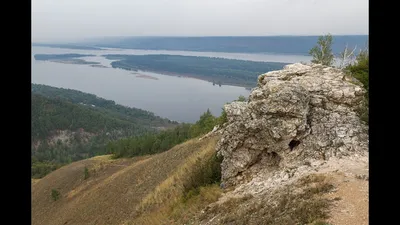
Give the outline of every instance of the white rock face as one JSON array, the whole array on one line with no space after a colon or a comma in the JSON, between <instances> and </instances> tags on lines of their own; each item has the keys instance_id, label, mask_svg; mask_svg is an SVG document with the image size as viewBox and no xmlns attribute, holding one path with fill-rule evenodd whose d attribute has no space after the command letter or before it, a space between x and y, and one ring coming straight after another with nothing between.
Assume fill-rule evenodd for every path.
<instances>
[{"instance_id":1,"label":"white rock face","mask_svg":"<svg viewBox=\"0 0 400 225\"><path fill-rule=\"evenodd\" d=\"M217 152L223 155L224 159L222 163L222 181L226 187L242 183L244 176L254 177L258 172L303 166L305 162L322 161L328 160L332 157L339 158L356 154L363 155L368 154L368 126L361 120L356 112L365 104L365 89L359 84L353 80L348 80L340 70L315 64L310 66L298 63L285 66L283 70L269 72L258 77L258 87L252 90L248 102L235 102L225 105L228 121L221 131L222 137L217 145Z\"/></svg>"}]
</instances>

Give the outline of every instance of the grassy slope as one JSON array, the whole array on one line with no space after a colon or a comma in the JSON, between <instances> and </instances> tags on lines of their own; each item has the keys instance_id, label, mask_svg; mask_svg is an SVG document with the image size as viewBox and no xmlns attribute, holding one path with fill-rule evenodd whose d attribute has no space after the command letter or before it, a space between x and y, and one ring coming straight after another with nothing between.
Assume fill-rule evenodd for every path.
<instances>
[{"instance_id":1,"label":"grassy slope","mask_svg":"<svg viewBox=\"0 0 400 225\"><path fill-rule=\"evenodd\" d=\"M149 216L155 215L160 220L165 220L165 215L161 213L155 213L163 204L179 198L182 194L182 185L188 177L197 157L202 157L212 155L218 138L214 137L200 141L193 139L174 147L168 151L156 155L124 159L111 160L109 156L101 156L72 163L53 172L38 181L32 182L32 224L46 225L71 224L121 224L134 223L142 221L148 221ZM51 189L57 189L62 197L54 202L51 195ZM84 180L84 167L89 168L89 178ZM144 214L137 221L139 213ZM162 223L153 220L151 223Z\"/></svg>"},{"instance_id":2,"label":"grassy slope","mask_svg":"<svg viewBox=\"0 0 400 225\"><path fill-rule=\"evenodd\" d=\"M194 177L199 168L196 164L200 161L204 161L215 152L215 146L219 137L215 136L201 140L192 139L165 152L154 155L125 159L112 160L110 155L100 156L70 164L55 171L41 179L32 180L32 224L51 225L66 224L185 224L280 224L284 225L301 224L317 225L348 224L368 224L368 181L359 178L353 174L368 174L367 165L349 167L343 170L350 173L337 172L341 164L323 169L316 173L307 174L288 186L283 186L272 192L267 192L257 197L250 195L239 197L222 190L216 184L201 187L199 193L185 198L183 188ZM58 189L62 197L54 202L51 197L51 189ZM89 168L89 178L84 180L84 167ZM270 200L277 204L269 204Z\"/></svg>"}]
</instances>

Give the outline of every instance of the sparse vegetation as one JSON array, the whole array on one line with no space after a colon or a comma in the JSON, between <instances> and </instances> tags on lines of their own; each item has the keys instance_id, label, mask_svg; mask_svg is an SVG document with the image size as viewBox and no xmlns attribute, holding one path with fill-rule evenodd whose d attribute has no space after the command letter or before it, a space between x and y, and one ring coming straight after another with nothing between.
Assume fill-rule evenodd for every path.
<instances>
[{"instance_id":1,"label":"sparse vegetation","mask_svg":"<svg viewBox=\"0 0 400 225\"><path fill-rule=\"evenodd\" d=\"M245 102L247 99L242 95L240 95L236 101L243 102Z\"/></svg>"},{"instance_id":2,"label":"sparse vegetation","mask_svg":"<svg viewBox=\"0 0 400 225\"><path fill-rule=\"evenodd\" d=\"M58 190L54 189L52 189L51 192L51 196L54 201L57 201L60 197L60 192Z\"/></svg>"},{"instance_id":3,"label":"sparse vegetation","mask_svg":"<svg viewBox=\"0 0 400 225\"><path fill-rule=\"evenodd\" d=\"M84 180L88 179L90 176L89 171L87 167L84 167Z\"/></svg>"},{"instance_id":4,"label":"sparse vegetation","mask_svg":"<svg viewBox=\"0 0 400 225\"><path fill-rule=\"evenodd\" d=\"M361 82L366 90L367 91L365 96L366 100L365 105L362 106L358 111L358 113L361 119L362 120L368 124L369 124L369 50L367 45L364 50L363 48L359 53L356 57L356 59L354 63L348 65L344 69L345 72L349 75L355 78Z\"/></svg>"},{"instance_id":5,"label":"sparse vegetation","mask_svg":"<svg viewBox=\"0 0 400 225\"><path fill-rule=\"evenodd\" d=\"M334 61L334 56L332 52L332 50L333 38L331 34L326 34L328 35L320 36L318 39L317 45L312 48L309 52L309 54L314 58L310 61L313 63L316 63L328 66L332 65Z\"/></svg>"},{"instance_id":6,"label":"sparse vegetation","mask_svg":"<svg viewBox=\"0 0 400 225\"><path fill-rule=\"evenodd\" d=\"M366 100L365 104L360 108L357 111L361 120L368 124L369 124L369 53L368 40L365 49L360 49L359 53L355 55L356 47L350 51L347 45L346 45L344 50L339 54L340 65L338 67L344 71L348 75L355 78L362 83L367 92L365 96ZM313 58L311 61L313 63L317 63L328 66L332 66L334 59L334 55L331 48L333 41L332 35L328 34L324 36L320 36L318 40L317 45L312 48L309 53Z\"/></svg>"},{"instance_id":7,"label":"sparse vegetation","mask_svg":"<svg viewBox=\"0 0 400 225\"><path fill-rule=\"evenodd\" d=\"M168 177L165 181L158 185L154 191L144 198L139 207L141 213L137 220L133 220L133 224L159 224L163 221L169 221L169 224L185 224L204 207L218 199L222 192L219 186L221 174L220 162L223 159L215 154L215 145L218 138L211 138L204 147L202 147L187 159L182 165L178 167L172 175ZM190 140L189 143L194 141Z\"/></svg>"},{"instance_id":8,"label":"sparse vegetation","mask_svg":"<svg viewBox=\"0 0 400 225\"><path fill-rule=\"evenodd\" d=\"M219 185L221 178L221 167L220 165L222 161L222 156L218 155L215 152L212 157L204 159L205 158L197 158L193 166L193 170L190 177L188 177L188 181L183 184L184 190L184 195L183 200L186 201L192 197L200 193L200 188L208 185L215 184Z\"/></svg>"},{"instance_id":9,"label":"sparse vegetation","mask_svg":"<svg viewBox=\"0 0 400 225\"><path fill-rule=\"evenodd\" d=\"M256 200L251 196L244 196L240 198L231 199L221 204L213 206L200 218L203 222L217 215L218 215L222 224L228 224L234 221L237 224L262 224L271 225L278 224L282 225L305 224L321 223L325 219L329 218L328 211L333 202L323 197L324 194L330 191L334 188L323 175L311 175L302 179L295 185L290 185L271 193L266 193L263 201ZM302 191L294 191L299 188ZM265 204L265 202L271 202L271 204Z\"/></svg>"},{"instance_id":10,"label":"sparse vegetation","mask_svg":"<svg viewBox=\"0 0 400 225\"><path fill-rule=\"evenodd\" d=\"M37 179L44 177L46 175L52 171L53 171L61 167L62 165L62 164L51 162L45 161L41 162L39 161L34 157L32 157L31 166L31 177Z\"/></svg>"}]
</instances>

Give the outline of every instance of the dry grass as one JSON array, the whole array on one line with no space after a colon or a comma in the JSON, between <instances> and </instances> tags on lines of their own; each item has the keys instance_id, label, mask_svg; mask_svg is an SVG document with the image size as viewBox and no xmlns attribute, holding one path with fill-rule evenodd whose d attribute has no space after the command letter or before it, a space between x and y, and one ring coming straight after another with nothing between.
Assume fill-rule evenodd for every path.
<instances>
[{"instance_id":1,"label":"dry grass","mask_svg":"<svg viewBox=\"0 0 400 225\"><path fill-rule=\"evenodd\" d=\"M212 224L279 224L283 225L304 224L315 224L322 225L328 216L328 212L331 202L323 197L325 193L330 191L334 188L328 179L322 175L312 175L304 177L294 184L256 198L249 195L238 198L234 198L219 204L209 204L217 201L223 192L217 184L198 187L199 183L196 179L205 167L207 160L215 154L215 146L219 137L212 137L199 141L194 139L178 145L166 152L150 156L145 156L129 159L118 159L114 160L109 156L102 156L76 162L58 169L38 181L32 181L32 224L50 225L81 224L138 224L142 225L185 224L198 224L212 220ZM60 193L60 197L56 202L51 199L51 189L57 189ZM90 175L85 181L84 177L84 168L88 168Z\"/></svg>"},{"instance_id":2,"label":"dry grass","mask_svg":"<svg viewBox=\"0 0 400 225\"><path fill-rule=\"evenodd\" d=\"M143 217L147 214L150 222L140 224L170 224L165 219L164 214L156 212L165 210L164 203L174 202L178 205L182 191L182 183L190 170L194 158L211 155L217 141L217 137L201 140L192 140L176 146L168 151L156 155L114 160L107 156L101 156L73 163L56 170L32 185L32 224L46 225L83 224L127 224L134 221L139 216ZM216 188L208 187L201 192L204 198L195 202L207 202L215 199ZM51 195L51 189L57 189L60 193L60 199L53 201ZM84 167L89 169L90 176L84 180ZM175 208L177 213L180 208Z\"/></svg>"},{"instance_id":3,"label":"dry grass","mask_svg":"<svg viewBox=\"0 0 400 225\"><path fill-rule=\"evenodd\" d=\"M138 207L140 216L130 222L130 224L183 224L187 222L197 213L203 208L209 204L215 201L220 197L222 191L217 184L191 189L187 194L188 187L192 187L198 178L199 172L203 172L201 164L205 162L214 155L217 138L209 138L205 145L201 146L180 165L178 166L168 178L155 188L155 190L145 197ZM188 143L190 146L194 144L193 140Z\"/></svg>"},{"instance_id":4,"label":"dry grass","mask_svg":"<svg viewBox=\"0 0 400 225\"><path fill-rule=\"evenodd\" d=\"M328 182L324 176L320 175L311 175L304 178L300 179L296 185L287 186L277 190L272 193L267 193L260 197L245 196L241 198L235 198L220 204L216 204L205 213L204 216L199 218L202 222L209 221L214 217L218 217L213 224L267 224L273 225L314 224L323 224L323 221L329 217L329 209L333 202L325 198L324 194L332 190L333 186Z\"/></svg>"},{"instance_id":5,"label":"dry grass","mask_svg":"<svg viewBox=\"0 0 400 225\"><path fill-rule=\"evenodd\" d=\"M32 178L31 181L32 186L33 185L37 183L39 180L40 182L40 179L36 179Z\"/></svg>"}]
</instances>

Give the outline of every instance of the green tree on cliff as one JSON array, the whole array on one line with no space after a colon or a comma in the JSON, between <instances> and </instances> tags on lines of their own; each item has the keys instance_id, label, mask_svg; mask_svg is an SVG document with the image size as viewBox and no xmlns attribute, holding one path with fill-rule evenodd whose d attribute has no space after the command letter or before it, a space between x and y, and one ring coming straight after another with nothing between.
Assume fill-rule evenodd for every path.
<instances>
[{"instance_id":1,"label":"green tree on cliff","mask_svg":"<svg viewBox=\"0 0 400 225\"><path fill-rule=\"evenodd\" d=\"M310 61L313 63L316 63L328 66L332 65L334 60L334 56L332 52L332 48L333 38L331 34L328 34L324 36L320 36L318 39L317 45L312 48L309 52L309 54L314 58Z\"/></svg>"}]
</instances>

